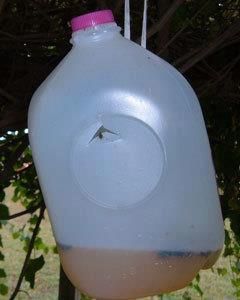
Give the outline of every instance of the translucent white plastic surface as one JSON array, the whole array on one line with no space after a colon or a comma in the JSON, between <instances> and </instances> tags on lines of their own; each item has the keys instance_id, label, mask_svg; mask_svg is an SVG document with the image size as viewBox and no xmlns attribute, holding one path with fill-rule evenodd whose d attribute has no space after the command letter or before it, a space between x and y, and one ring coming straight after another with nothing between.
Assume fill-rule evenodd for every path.
<instances>
[{"instance_id":1,"label":"translucent white plastic surface","mask_svg":"<svg viewBox=\"0 0 240 300\"><path fill-rule=\"evenodd\" d=\"M191 87L178 71L163 60L134 43L122 37L116 23L109 23L72 34L72 49L59 65L43 83L33 97L29 112L29 131L34 160L63 265L65 271L77 288L96 298L123 299L141 297L181 288L190 282L200 269L210 267L216 260L223 245L224 231L209 143L199 103Z\"/></svg>"}]
</instances>

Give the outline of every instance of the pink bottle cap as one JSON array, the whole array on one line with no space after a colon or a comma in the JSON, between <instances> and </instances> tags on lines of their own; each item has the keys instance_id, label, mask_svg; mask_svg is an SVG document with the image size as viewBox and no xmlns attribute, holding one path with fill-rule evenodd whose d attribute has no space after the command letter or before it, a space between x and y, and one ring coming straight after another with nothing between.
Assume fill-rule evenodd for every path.
<instances>
[{"instance_id":1,"label":"pink bottle cap","mask_svg":"<svg viewBox=\"0 0 240 300\"><path fill-rule=\"evenodd\" d=\"M75 17L71 20L71 27L73 32L90 27L91 27L102 24L113 22L115 21L114 18L113 14L111 10L99 10L101 11L97 11L79 16Z\"/></svg>"}]
</instances>

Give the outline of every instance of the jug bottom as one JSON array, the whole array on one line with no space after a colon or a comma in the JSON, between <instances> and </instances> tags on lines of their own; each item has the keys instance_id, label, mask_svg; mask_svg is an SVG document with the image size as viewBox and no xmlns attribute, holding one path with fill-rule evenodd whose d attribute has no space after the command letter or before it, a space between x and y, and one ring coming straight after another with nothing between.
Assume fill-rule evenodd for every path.
<instances>
[{"instance_id":1,"label":"jug bottom","mask_svg":"<svg viewBox=\"0 0 240 300\"><path fill-rule=\"evenodd\" d=\"M59 248L60 257L64 269L69 278L76 287L81 291L97 299L132 299L164 293L180 289L188 285L197 274L201 268L205 267L210 264L209 257L212 262L219 255L219 251L213 252L208 251L199 253L178 251L143 251L127 250L105 249L94 249L78 247L69 247Z\"/></svg>"}]
</instances>

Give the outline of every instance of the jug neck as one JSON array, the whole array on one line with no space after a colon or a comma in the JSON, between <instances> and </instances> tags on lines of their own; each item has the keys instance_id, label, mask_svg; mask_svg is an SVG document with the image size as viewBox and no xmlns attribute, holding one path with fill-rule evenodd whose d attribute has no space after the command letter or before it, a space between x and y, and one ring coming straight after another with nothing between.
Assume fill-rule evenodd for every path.
<instances>
[{"instance_id":1,"label":"jug neck","mask_svg":"<svg viewBox=\"0 0 240 300\"><path fill-rule=\"evenodd\" d=\"M118 37L122 37L120 33L121 29L115 22L110 22L112 23L108 23L96 25L92 27L90 27L83 29L78 30L72 33L72 36L70 42L71 43L75 46L82 45L86 43L96 42L111 38Z\"/></svg>"}]
</instances>

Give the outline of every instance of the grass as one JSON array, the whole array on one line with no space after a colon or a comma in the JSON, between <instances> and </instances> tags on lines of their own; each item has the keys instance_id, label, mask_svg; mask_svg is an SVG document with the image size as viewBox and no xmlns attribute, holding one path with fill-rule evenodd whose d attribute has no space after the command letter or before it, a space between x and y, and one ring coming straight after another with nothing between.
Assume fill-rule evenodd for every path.
<instances>
[{"instance_id":1,"label":"grass","mask_svg":"<svg viewBox=\"0 0 240 300\"><path fill-rule=\"evenodd\" d=\"M200 271L201 279L199 284L204 293L202 298L198 293L191 288L186 288L177 292L162 296L162 300L180 300L185 291L189 291L192 300L233 300L237 299L234 295L234 289L231 283L231 276L229 258L221 257L212 270ZM35 287L33 290L29 288L29 283L24 282L21 288L22 292L19 293L16 299L19 300L26 300L30 299L35 300L57 300L58 296L59 264L59 259L57 254L54 254L50 251L45 257L45 266L36 274ZM7 278L5 282L9 287L9 293L5 296L1 296L0 300L7 300L14 289L25 257L25 253L22 249L24 245L17 239L13 239L10 228L12 224L17 228L21 228L27 220L26 215L17 219L11 220L8 224L4 226L0 233L2 234L4 249L5 261L0 263L0 267L4 268L7 274ZM45 242L50 245L54 245L55 244L49 220L46 214L46 216L42 223L40 235ZM23 210L20 204L12 204L11 201L7 200L10 207L10 212L12 213ZM219 276L216 269L222 267L227 268L228 272L226 276ZM37 257L42 252L35 251L33 254ZM11 191L8 191L8 199L11 198ZM153 296L152 300L156 298Z\"/></svg>"}]
</instances>

